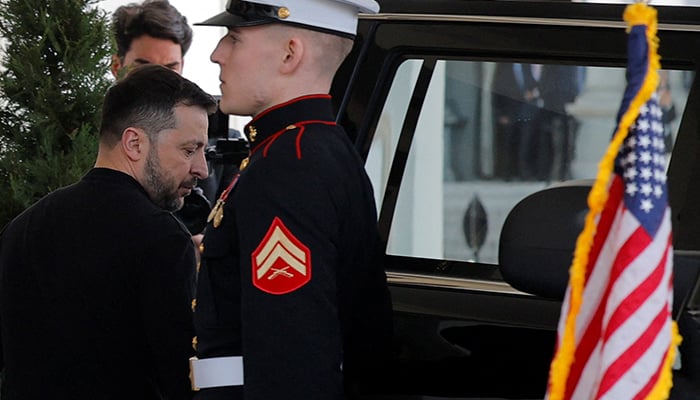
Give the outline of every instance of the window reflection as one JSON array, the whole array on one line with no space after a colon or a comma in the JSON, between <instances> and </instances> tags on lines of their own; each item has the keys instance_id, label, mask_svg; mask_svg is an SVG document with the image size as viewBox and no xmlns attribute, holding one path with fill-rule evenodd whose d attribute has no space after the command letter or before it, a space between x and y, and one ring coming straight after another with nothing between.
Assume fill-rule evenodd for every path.
<instances>
[{"instance_id":1,"label":"window reflection","mask_svg":"<svg viewBox=\"0 0 700 400\"><path fill-rule=\"evenodd\" d=\"M402 181L389 237L388 254L497 264L498 243L501 227L508 213L521 199L545 187L565 180L594 178L601 158L611 137L625 86L625 69L572 65L458 61L438 61L419 118ZM367 169L373 181L379 207L386 187L386 178L408 109L407 105L413 91L421 60L409 60L400 66L385 105L369 155ZM671 151L693 73L685 71L665 70L660 73L659 100L667 105L667 152Z\"/></svg>"}]
</instances>

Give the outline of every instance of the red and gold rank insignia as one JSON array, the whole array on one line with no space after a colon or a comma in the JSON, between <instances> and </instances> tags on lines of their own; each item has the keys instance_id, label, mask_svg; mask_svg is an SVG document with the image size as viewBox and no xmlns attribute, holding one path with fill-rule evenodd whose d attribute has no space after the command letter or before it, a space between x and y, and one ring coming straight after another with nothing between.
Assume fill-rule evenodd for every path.
<instances>
[{"instance_id":1,"label":"red and gold rank insignia","mask_svg":"<svg viewBox=\"0 0 700 400\"><path fill-rule=\"evenodd\" d=\"M311 255L309 249L291 233L279 217L275 217L264 238L252 254L252 262L253 284L259 289L271 294L281 295L291 292L301 287L311 279Z\"/></svg>"}]
</instances>

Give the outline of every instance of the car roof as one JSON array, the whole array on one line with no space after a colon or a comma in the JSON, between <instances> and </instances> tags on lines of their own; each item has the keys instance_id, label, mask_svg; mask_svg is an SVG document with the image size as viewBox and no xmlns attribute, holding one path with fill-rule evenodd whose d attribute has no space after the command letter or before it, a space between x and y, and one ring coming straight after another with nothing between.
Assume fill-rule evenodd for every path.
<instances>
[{"instance_id":1,"label":"car roof","mask_svg":"<svg viewBox=\"0 0 700 400\"><path fill-rule=\"evenodd\" d=\"M364 15L360 18L391 18L390 14L404 18L419 15L423 18L443 16L486 16L491 18L502 17L516 17L572 20L588 20L621 22L621 17L627 4L591 3L577 3L552 0L523 1L501 0L379 0L381 12L377 15ZM652 5L658 12L659 29L663 29L663 24L686 25L688 29L700 27L700 7L672 5Z\"/></svg>"}]
</instances>

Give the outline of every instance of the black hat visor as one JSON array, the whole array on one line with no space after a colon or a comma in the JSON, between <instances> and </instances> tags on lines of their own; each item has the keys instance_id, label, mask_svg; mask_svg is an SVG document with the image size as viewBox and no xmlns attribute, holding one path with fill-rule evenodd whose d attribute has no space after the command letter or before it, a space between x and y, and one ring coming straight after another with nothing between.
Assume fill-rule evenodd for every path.
<instances>
[{"instance_id":1,"label":"black hat visor","mask_svg":"<svg viewBox=\"0 0 700 400\"><path fill-rule=\"evenodd\" d=\"M200 26L242 27L259 25L271 23L279 21L277 15L279 7L267 5L258 4L246 1L236 0L229 0L225 11L202 22L193 24Z\"/></svg>"}]
</instances>

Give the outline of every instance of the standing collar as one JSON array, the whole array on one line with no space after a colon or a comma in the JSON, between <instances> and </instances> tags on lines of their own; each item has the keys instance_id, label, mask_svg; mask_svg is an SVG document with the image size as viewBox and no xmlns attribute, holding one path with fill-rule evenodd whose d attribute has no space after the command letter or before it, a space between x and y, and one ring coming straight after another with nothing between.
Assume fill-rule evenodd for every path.
<instances>
[{"instance_id":1,"label":"standing collar","mask_svg":"<svg viewBox=\"0 0 700 400\"><path fill-rule=\"evenodd\" d=\"M86 174L82 179L90 181L99 181L124 186L130 186L144 194L144 195L150 199L150 197L144 187L133 177L125 172L110 168L102 167L94 167L86 173Z\"/></svg>"},{"instance_id":2,"label":"standing collar","mask_svg":"<svg viewBox=\"0 0 700 400\"><path fill-rule=\"evenodd\" d=\"M324 94L318 94L299 97L278 105L271 107L259 114L245 126L244 130L245 134L252 146L264 140L268 137L286 128L290 125L297 124L306 121L315 121L334 122L335 118L330 95Z\"/></svg>"}]
</instances>

